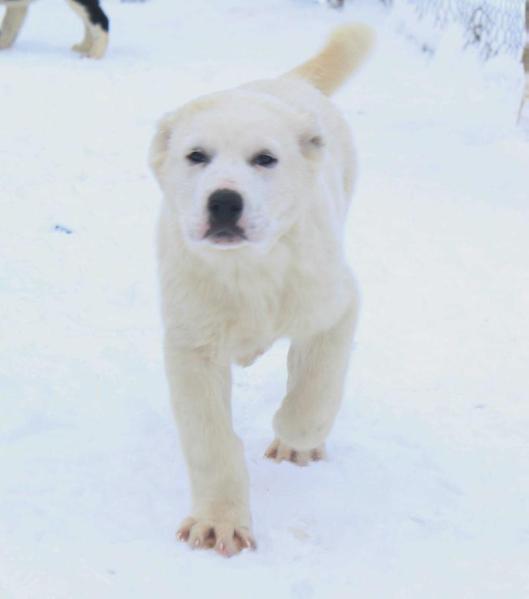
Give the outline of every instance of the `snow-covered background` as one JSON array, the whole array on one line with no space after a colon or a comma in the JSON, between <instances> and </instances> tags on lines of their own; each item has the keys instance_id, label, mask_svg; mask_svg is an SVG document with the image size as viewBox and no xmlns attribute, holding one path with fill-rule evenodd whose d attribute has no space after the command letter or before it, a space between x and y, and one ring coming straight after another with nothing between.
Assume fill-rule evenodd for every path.
<instances>
[{"instance_id":1,"label":"snow-covered background","mask_svg":"<svg viewBox=\"0 0 529 599\"><path fill-rule=\"evenodd\" d=\"M299 599L529 598L529 117L514 127L521 82L520 66L502 56L482 66L472 54L459 54L456 30L447 33L432 61L398 34L398 18L388 18L375 2L352 2L344 12L333 11L308 0L156 0L142 4L104 3L112 22L111 48L102 63L79 59L67 49L82 37L81 23L61 0L36 3L15 49L0 53L0 599L286 598ZM271 438L271 419L283 393L285 344L279 343L251 369L236 371L234 397L236 427L247 447L257 551L228 560L210 552L193 552L173 539L176 527L188 509L188 487L163 375L153 236L160 194L146 166L146 151L158 117L198 94L285 71L317 49L334 23L358 18L375 25L379 44L368 66L335 98L353 126L360 158L360 179L348 225L349 253L363 292L363 310L345 402L329 443L329 461L304 468L268 462L261 456Z\"/></svg>"}]
</instances>

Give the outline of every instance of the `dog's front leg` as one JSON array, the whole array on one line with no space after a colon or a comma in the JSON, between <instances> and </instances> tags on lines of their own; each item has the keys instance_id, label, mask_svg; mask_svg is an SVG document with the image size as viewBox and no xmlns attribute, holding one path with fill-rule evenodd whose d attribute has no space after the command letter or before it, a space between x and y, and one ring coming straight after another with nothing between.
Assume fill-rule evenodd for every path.
<instances>
[{"instance_id":1,"label":"dog's front leg","mask_svg":"<svg viewBox=\"0 0 529 599\"><path fill-rule=\"evenodd\" d=\"M248 495L248 476L244 460L242 443L233 431L230 406L231 380L230 365L206 350L184 349L171 342L170 334L165 344L166 364L170 387L172 403L189 472L192 494L192 514L182 524L178 532L178 538L187 541L194 548L215 548L219 553L228 556L255 545L251 531Z\"/></svg>"},{"instance_id":2,"label":"dog's front leg","mask_svg":"<svg viewBox=\"0 0 529 599\"><path fill-rule=\"evenodd\" d=\"M288 377L287 394L280 408L274 418L274 429L277 438L268 449L265 455L277 461L289 460L300 465L305 465L311 460L321 460L325 453L324 442L331 429L342 400L344 383L356 320L356 301L352 301L340 320L329 330L304 339L293 340L288 354Z\"/></svg>"}]
</instances>

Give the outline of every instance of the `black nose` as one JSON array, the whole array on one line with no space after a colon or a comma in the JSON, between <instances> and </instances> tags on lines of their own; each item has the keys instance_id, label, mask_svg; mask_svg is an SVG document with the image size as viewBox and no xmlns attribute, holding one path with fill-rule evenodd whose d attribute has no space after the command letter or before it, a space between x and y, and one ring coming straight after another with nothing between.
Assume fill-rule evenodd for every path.
<instances>
[{"instance_id":1,"label":"black nose","mask_svg":"<svg viewBox=\"0 0 529 599\"><path fill-rule=\"evenodd\" d=\"M210 225L235 225L241 215L243 208L243 200L241 195L235 191L227 189L220 189L212 193L208 200L208 208Z\"/></svg>"}]
</instances>

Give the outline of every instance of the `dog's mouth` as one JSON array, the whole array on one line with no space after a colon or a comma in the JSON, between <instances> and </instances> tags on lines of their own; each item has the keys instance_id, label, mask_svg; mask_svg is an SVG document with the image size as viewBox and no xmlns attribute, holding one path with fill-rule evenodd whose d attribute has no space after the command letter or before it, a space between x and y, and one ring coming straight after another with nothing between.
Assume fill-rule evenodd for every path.
<instances>
[{"instance_id":1,"label":"dog's mouth","mask_svg":"<svg viewBox=\"0 0 529 599\"><path fill-rule=\"evenodd\" d=\"M215 245L227 247L237 246L248 240L246 235L243 229L236 225L223 226L213 225L206 231L204 238Z\"/></svg>"}]
</instances>

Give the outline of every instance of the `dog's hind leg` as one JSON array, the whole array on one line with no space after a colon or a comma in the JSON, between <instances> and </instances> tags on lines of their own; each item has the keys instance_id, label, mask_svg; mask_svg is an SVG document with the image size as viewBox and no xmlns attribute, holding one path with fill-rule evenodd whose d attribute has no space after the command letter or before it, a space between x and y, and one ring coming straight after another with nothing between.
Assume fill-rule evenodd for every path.
<instances>
[{"instance_id":1,"label":"dog's hind leg","mask_svg":"<svg viewBox=\"0 0 529 599\"><path fill-rule=\"evenodd\" d=\"M83 39L80 43L76 44L72 47L72 51L73 50L80 53L80 54L87 55L92 45L92 38L91 34L90 29L86 23L84 23L85 34Z\"/></svg>"},{"instance_id":2,"label":"dog's hind leg","mask_svg":"<svg viewBox=\"0 0 529 599\"><path fill-rule=\"evenodd\" d=\"M14 43L27 15L28 9L27 3L17 3L16 5L7 7L0 30L0 49L5 49L11 47Z\"/></svg>"},{"instance_id":3,"label":"dog's hind leg","mask_svg":"<svg viewBox=\"0 0 529 599\"><path fill-rule=\"evenodd\" d=\"M287 394L280 408L274 418L274 427L276 438L264 455L277 461L288 460L303 466L310 460L316 461L325 458L324 443L331 429L341 403L345 378L356 320L357 307L355 299L339 321L329 330L302 340L293 340L288 357L288 377Z\"/></svg>"},{"instance_id":4,"label":"dog's hind leg","mask_svg":"<svg viewBox=\"0 0 529 599\"><path fill-rule=\"evenodd\" d=\"M102 58L106 51L108 44L108 40L109 22L108 18L101 8L98 0L67 0L71 7L80 17L83 21L85 29L85 35L83 39L80 43L73 46L73 50L91 58Z\"/></svg>"}]
</instances>

